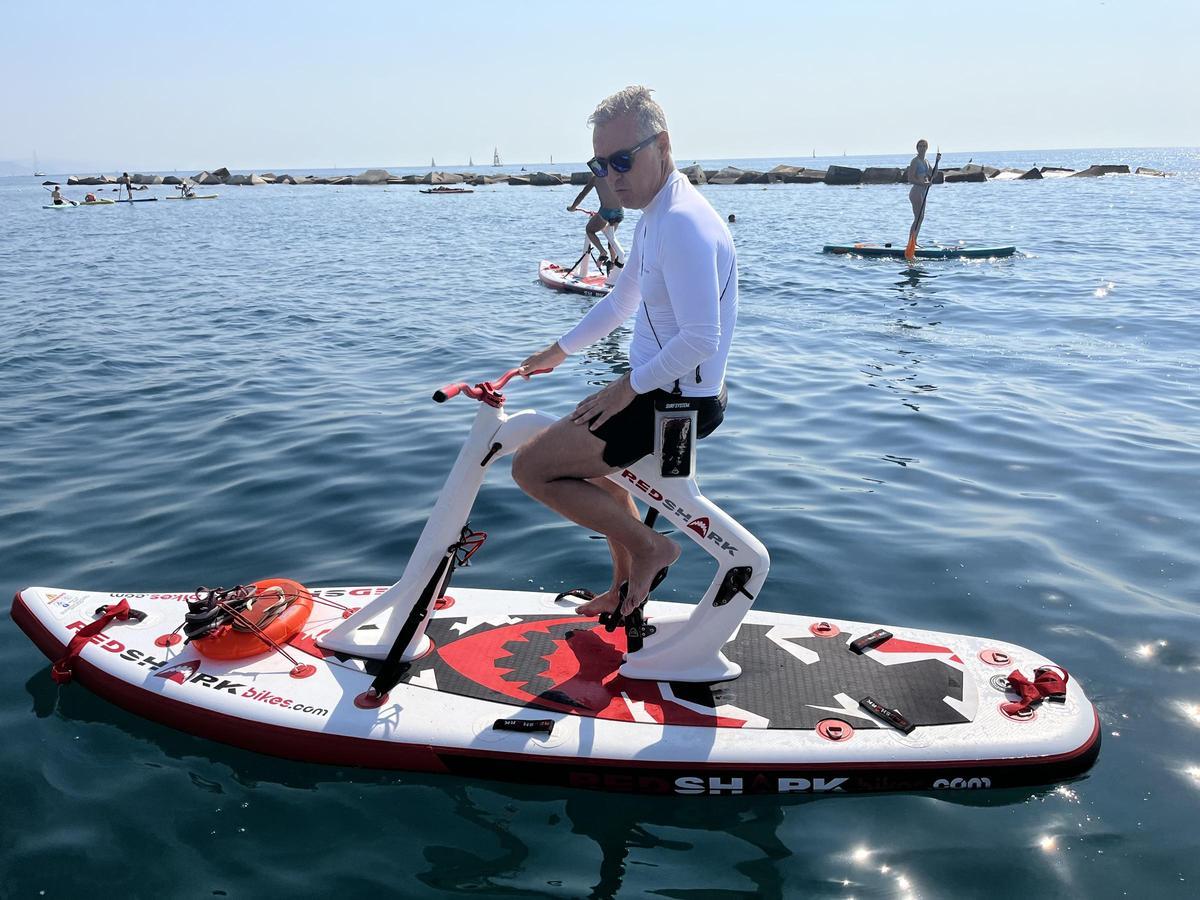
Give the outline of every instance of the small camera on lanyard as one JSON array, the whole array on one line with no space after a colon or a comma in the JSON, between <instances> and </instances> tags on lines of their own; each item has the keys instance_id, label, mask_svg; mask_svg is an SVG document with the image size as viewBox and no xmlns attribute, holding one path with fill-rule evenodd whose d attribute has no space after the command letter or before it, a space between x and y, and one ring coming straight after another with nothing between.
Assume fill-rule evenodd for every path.
<instances>
[{"instance_id":1,"label":"small camera on lanyard","mask_svg":"<svg viewBox=\"0 0 1200 900\"><path fill-rule=\"evenodd\" d=\"M698 411L695 404L691 399L678 394L656 397L655 408L655 455L659 462L661 476L665 478L690 478L694 476L698 418Z\"/></svg>"}]
</instances>

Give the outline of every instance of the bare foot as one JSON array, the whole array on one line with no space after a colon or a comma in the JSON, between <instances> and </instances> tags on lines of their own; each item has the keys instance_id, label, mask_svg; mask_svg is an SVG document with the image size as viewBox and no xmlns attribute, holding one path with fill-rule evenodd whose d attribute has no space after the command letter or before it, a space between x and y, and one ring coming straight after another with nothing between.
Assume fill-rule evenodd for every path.
<instances>
[{"instance_id":1,"label":"bare foot","mask_svg":"<svg viewBox=\"0 0 1200 900\"><path fill-rule=\"evenodd\" d=\"M617 588L610 588L609 590L597 595L591 600L577 607L575 611L578 616L593 617L605 613L613 611L619 603L619 596Z\"/></svg>"},{"instance_id":2,"label":"bare foot","mask_svg":"<svg viewBox=\"0 0 1200 900\"><path fill-rule=\"evenodd\" d=\"M631 553L631 567L624 600L621 604L621 616L627 616L647 598L650 591L652 582L658 574L676 561L681 553L681 548L672 540L651 530L652 537L645 547Z\"/></svg>"}]
</instances>

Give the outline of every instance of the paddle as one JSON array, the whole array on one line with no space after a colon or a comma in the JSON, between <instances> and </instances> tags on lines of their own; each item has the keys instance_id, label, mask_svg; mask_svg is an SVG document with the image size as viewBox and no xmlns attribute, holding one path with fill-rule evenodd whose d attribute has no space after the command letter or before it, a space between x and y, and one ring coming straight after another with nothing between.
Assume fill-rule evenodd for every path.
<instances>
[{"instance_id":1,"label":"paddle","mask_svg":"<svg viewBox=\"0 0 1200 900\"><path fill-rule=\"evenodd\" d=\"M923 196L921 206L915 223L910 235L905 251L905 260L912 261L915 257L917 237L922 224L930 188L936 175L941 156L939 147L937 152L934 165L930 175L930 179Z\"/></svg>"}]
</instances>

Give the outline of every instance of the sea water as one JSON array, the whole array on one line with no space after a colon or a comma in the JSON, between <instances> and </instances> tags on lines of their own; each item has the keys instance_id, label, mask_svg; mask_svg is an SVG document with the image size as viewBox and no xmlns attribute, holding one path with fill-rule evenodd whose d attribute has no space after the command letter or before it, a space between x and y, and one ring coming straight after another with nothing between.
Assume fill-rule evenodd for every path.
<instances>
[{"instance_id":1,"label":"sea water","mask_svg":"<svg viewBox=\"0 0 1200 900\"><path fill-rule=\"evenodd\" d=\"M768 546L773 564L757 608L990 636L1032 647L1067 667L1099 709L1105 741L1096 767L1073 783L1022 790L803 798L639 798L408 773L338 769L269 758L192 737L126 713L80 686L55 687L45 659L7 617L0 625L0 896L71 896L94 889L131 896L353 896L730 897L1195 896L1200 887L1196 821L1200 806L1200 273L1200 153L1192 149L973 154L978 162L1016 167L1124 162L1177 172L1174 178L1115 177L935 186L922 239L1019 247L1013 259L918 263L822 256L823 243L905 240L910 214L905 186L746 185L701 189L722 217L735 213L741 297L725 424L699 448L700 485ZM584 216L565 212L578 188L483 187L468 195L423 196L413 187L216 187L220 200L48 211L38 179L0 179L0 252L0 582L10 592L34 584L97 590L184 590L284 574L309 585L388 584L398 576L470 423L474 404L430 402L439 384L495 377L570 328L596 301L539 286L539 259L570 263L581 253ZM605 546L536 505L511 484L506 461L490 474L471 519L490 539L456 583L521 591L607 586ZM625 369L626 328L544 377L511 386L510 403L561 413ZM655 596L695 600L712 575L698 556L687 554ZM707 162L761 168L804 159ZM620 228L627 247L637 215ZM844 162L903 165L902 158Z\"/></svg>"}]
</instances>

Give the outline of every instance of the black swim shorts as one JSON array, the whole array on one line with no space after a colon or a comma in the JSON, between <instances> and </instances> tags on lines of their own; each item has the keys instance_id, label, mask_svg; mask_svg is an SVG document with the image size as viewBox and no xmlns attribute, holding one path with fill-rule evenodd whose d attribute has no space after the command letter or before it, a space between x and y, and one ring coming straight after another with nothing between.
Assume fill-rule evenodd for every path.
<instances>
[{"instance_id":1,"label":"black swim shorts","mask_svg":"<svg viewBox=\"0 0 1200 900\"><path fill-rule=\"evenodd\" d=\"M605 443L603 461L614 468L623 468L652 453L654 448L655 401L671 399L673 395L662 389L637 395L629 405L592 432ZM723 385L720 394L712 397L690 398L698 405L697 438L703 439L713 432L722 422L727 403L727 393Z\"/></svg>"}]
</instances>

